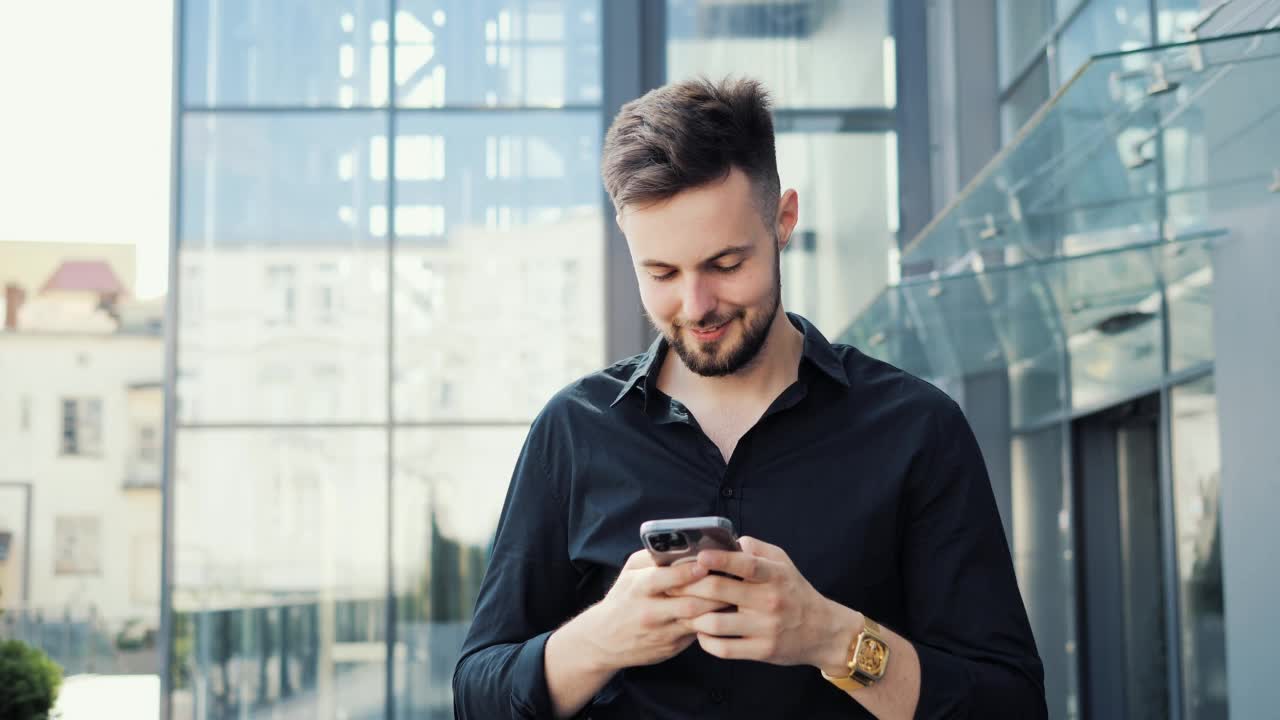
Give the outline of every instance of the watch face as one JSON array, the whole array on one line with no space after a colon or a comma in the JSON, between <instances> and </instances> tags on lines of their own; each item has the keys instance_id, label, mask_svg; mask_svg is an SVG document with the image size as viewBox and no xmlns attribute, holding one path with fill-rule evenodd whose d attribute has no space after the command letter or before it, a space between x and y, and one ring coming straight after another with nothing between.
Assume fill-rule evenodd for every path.
<instances>
[{"instance_id":1,"label":"watch face","mask_svg":"<svg viewBox=\"0 0 1280 720\"><path fill-rule=\"evenodd\" d=\"M887 651L886 646L878 640L870 637L864 637L857 648L856 665L859 670L873 676L879 676L883 673Z\"/></svg>"}]
</instances>

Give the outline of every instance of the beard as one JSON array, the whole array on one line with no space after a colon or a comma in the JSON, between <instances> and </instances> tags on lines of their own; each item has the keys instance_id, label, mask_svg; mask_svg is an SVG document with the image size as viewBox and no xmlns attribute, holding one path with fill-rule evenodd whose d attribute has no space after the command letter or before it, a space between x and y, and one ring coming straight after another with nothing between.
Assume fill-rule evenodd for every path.
<instances>
[{"instance_id":1,"label":"beard","mask_svg":"<svg viewBox=\"0 0 1280 720\"><path fill-rule=\"evenodd\" d=\"M714 341L702 343L694 340L692 348L685 339L686 335L682 330L686 325L673 323L670 331L661 331L670 346L689 370L703 377L721 377L733 374L748 366L756 359L766 343L771 326L781 304L780 252L775 252L774 285L767 304L748 317L747 309L741 309L729 315L710 314L687 326L698 328L712 328L737 320L743 321L743 335L733 346L725 346L731 339L730 333Z\"/></svg>"}]
</instances>

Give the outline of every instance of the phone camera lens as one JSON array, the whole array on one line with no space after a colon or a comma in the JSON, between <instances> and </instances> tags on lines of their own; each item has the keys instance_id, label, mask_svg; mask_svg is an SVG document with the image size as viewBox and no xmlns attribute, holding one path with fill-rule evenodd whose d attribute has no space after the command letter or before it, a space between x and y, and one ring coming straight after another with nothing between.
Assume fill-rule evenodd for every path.
<instances>
[{"instance_id":1,"label":"phone camera lens","mask_svg":"<svg viewBox=\"0 0 1280 720\"><path fill-rule=\"evenodd\" d=\"M671 546L678 548L684 548L688 546L688 544L683 534L673 532L671 540Z\"/></svg>"}]
</instances>

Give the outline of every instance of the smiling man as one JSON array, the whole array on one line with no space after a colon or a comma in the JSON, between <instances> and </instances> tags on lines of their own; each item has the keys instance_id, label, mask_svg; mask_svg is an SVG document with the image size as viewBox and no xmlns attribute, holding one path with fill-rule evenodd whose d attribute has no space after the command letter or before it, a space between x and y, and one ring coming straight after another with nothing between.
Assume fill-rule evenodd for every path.
<instances>
[{"instance_id":1,"label":"smiling man","mask_svg":"<svg viewBox=\"0 0 1280 720\"><path fill-rule=\"evenodd\" d=\"M798 194L780 189L767 96L757 82L698 80L662 87L623 107L606 137L602 173L632 254L644 308L660 336L648 351L575 382L555 396L533 424L512 477L472 624L454 675L455 713L460 718L547 717L636 718L1045 717L1043 677L982 458L961 410L940 390L847 346L830 344L807 320L782 308L780 262L798 219ZM742 535L742 552L704 551L694 563L656 568L641 546L637 528L648 519L705 515L728 516Z\"/></svg>"}]
</instances>

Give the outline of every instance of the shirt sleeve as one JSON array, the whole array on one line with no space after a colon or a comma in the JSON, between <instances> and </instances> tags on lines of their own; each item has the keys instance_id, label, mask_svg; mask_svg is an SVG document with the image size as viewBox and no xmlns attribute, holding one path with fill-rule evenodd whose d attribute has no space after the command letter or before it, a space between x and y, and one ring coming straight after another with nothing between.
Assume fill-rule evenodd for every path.
<instances>
[{"instance_id":1,"label":"shirt sleeve","mask_svg":"<svg viewBox=\"0 0 1280 720\"><path fill-rule=\"evenodd\" d=\"M531 429L513 473L498 524L489 561L478 595L475 610L453 677L454 715L461 719L543 718L555 716L544 670L544 650L547 639L574 611L574 590L579 575L568 557L566 513L549 471L546 424L538 420Z\"/></svg>"},{"instance_id":2,"label":"shirt sleeve","mask_svg":"<svg viewBox=\"0 0 1280 720\"><path fill-rule=\"evenodd\" d=\"M913 471L908 492L909 521L903 559L908 625L902 632L914 645L921 665L921 686L916 718L989 717L1047 718L1042 667L1013 570L1012 560L980 450L968 422L954 402L946 398L946 405L936 412L932 426L934 437Z\"/></svg>"}]
</instances>

